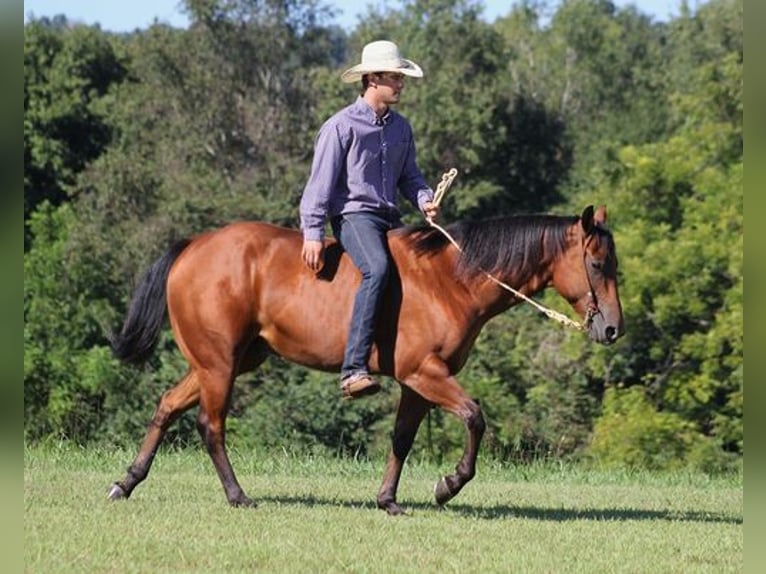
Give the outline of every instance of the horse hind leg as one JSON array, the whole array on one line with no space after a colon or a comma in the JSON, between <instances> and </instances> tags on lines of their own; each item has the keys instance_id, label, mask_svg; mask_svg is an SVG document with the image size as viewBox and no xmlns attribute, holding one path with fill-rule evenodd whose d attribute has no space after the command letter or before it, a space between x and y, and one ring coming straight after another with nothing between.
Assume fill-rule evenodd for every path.
<instances>
[{"instance_id":1,"label":"horse hind leg","mask_svg":"<svg viewBox=\"0 0 766 574\"><path fill-rule=\"evenodd\" d=\"M229 504L238 507L253 507L257 504L245 494L236 477L227 453L225 442L225 424L230 402L231 388L233 384L233 374L227 373L206 372L202 388L197 427L223 487Z\"/></svg>"},{"instance_id":2,"label":"horse hind leg","mask_svg":"<svg viewBox=\"0 0 766 574\"><path fill-rule=\"evenodd\" d=\"M225 442L225 423L229 408L232 389L234 380L238 374L253 370L266 360L270 351L268 345L261 339L255 339L241 356L236 369L230 370L222 366L215 370L206 371L201 382L200 408L197 423L197 427L223 487L229 504L236 507L254 507L258 505L245 494L237 479L227 453Z\"/></svg>"},{"instance_id":3,"label":"horse hind leg","mask_svg":"<svg viewBox=\"0 0 766 574\"><path fill-rule=\"evenodd\" d=\"M125 499L129 498L136 486L146 478L158 449L170 425L182 414L190 408L198 403L200 394L200 387L196 372L190 371L174 387L163 394L156 409L138 454L128 468L125 478L121 481L113 483L108 493L108 498L112 500Z\"/></svg>"}]
</instances>

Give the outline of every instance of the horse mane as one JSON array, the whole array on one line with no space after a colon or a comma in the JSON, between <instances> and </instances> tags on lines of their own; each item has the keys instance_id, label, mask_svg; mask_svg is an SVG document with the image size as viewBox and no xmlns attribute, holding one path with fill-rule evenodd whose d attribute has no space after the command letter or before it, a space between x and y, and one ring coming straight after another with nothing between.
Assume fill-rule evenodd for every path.
<instances>
[{"instance_id":1,"label":"horse mane","mask_svg":"<svg viewBox=\"0 0 766 574\"><path fill-rule=\"evenodd\" d=\"M542 262L551 260L564 251L567 245L566 230L580 219L576 216L561 216L545 214L503 216L477 221L462 220L444 227L462 248L455 271L459 277L470 278L485 271L494 274L503 271L511 274L509 281L524 281L536 271ZM409 239L416 254L427 258L441 252L451 243L438 229L425 225L403 229L403 235Z\"/></svg>"}]
</instances>

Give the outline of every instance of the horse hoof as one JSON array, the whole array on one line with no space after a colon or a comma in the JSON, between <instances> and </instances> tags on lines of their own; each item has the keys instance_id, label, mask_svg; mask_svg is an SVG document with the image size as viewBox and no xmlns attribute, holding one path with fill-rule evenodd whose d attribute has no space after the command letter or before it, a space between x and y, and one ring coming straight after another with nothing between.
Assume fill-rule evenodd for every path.
<instances>
[{"instance_id":1,"label":"horse hoof","mask_svg":"<svg viewBox=\"0 0 766 574\"><path fill-rule=\"evenodd\" d=\"M435 499L438 505L443 506L455 495L451 492L445 476L435 484L434 489L434 493Z\"/></svg>"},{"instance_id":2,"label":"horse hoof","mask_svg":"<svg viewBox=\"0 0 766 574\"><path fill-rule=\"evenodd\" d=\"M110 488L107 496L108 500L123 500L128 498L128 495L124 489L117 483L113 483Z\"/></svg>"},{"instance_id":3,"label":"horse hoof","mask_svg":"<svg viewBox=\"0 0 766 574\"><path fill-rule=\"evenodd\" d=\"M378 507L382 510L386 511L388 515L393 516L406 516L407 514L397 503L393 501L382 503L378 503Z\"/></svg>"},{"instance_id":4,"label":"horse hoof","mask_svg":"<svg viewBox=\"0 0 766 574\"><path fill-rule=\"evenodd\" d=\"M238 508L253 508L257 507L257 503L253 500L248 497L243 495L243 496L237 499L230 501L230 506Z\"/></svg>"},{"instance_id":5,"label":"horse hoof","mask_svg":"<svg viewBox=\"0 0 766 574\"><path fill-rule=\"evenodd\" d=\"M387 513L391 516L408 516L407 512L397 504L392 504L386 509Z\"/></svg>"}]
</instances>

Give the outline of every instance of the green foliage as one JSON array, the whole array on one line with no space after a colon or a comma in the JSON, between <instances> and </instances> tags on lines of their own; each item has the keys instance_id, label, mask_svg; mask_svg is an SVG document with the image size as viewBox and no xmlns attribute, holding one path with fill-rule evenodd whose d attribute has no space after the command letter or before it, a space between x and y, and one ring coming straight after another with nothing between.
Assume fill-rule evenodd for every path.
<instances>
[{"instance_id":1,"label":"green foliage","mask_svg":"<svg viewBox=\"0 0 766 574\"><path fill-rule=\"evenodd\" d=\"M118 367L104 352L103 326L115 317L106 294L101 289L96 262L81 259L80 254L70 251L67 240L70 227L74 224L73 213L66 205L56 210L46 202L35 211L29 223L36 243L25 257L24 311L25 434L32 439L50 432L77 440L87 440L93 438L100 421L100 389L114 377Z\"/></svg>"},{"instance_id":2,"label":"green foliage","mask_svg":"<svg viewBox=\"0 0 766 574\"><path fill-rule=\"evenodd\" d=\"M269 449L342 455L365 456L371 453L375 429L396 406L392 385L388 385L383 393L364 401L344 402L340 396L337 376L295 368L279 358L273 358L258 369L258 373L239 383L238 396L233 406L228 435L233 444L243 446L257 444ZM388 421L384 432L390 432L392 421ZM385 451L381 447L377 455Z\"/></svg>"},{"instance_id":3,"label":"green foliage","mask_svg":"<svg viewBox=\"0 0 766 574\"><path fill-rule=\"evenodd\" d=\"M545 28L540 21L545 14L545 4L525 3L518 6L507 17L498 21L496 27L510 48L508 67L509 89L539 102L560 123L566 126L564 151L577 155L569 178L579 186L588 186L589 172L595 164L602 166L622 145L649 141L663 135L667 122L668 111L664 103L664 62L662 27L651 24L649 19L632 8L618 9L610 1L574 0L561 3Z\"/></svg>"},{"instance_id":4,"label":"green foliage","mask_svg":"<svg viewBox=\"0 0 766 574\"><path fill-rule=\"evenodd\" d=\"M24 107L25 221L39 203L46 199L57 204L65 199L68 188L74 184L76 175L91 161L100 155L111 139L106 119L99 108L99 103L113 86L123 81L127 73L125 66L116 53L109 38L96 28L76 25L71 27L65 22L32 21L25 25L24 40Z\"/></svg>"},{"instance_id":5,"label":"green foliage","mask_svg":"<svg viewBox=\"0 0 766 574\"><path fill-rule=\"evenodd\" d=\"M670 470L688 467L696 468L704 472L711 472L723 470L730 461L714 444L711 439L698 432L693 423L674 413L657 411L643 389L636 387L621 389L612 387L606 390L603 401L603 413L595 424L592 440L586 452L594 464L606 467L623 467L656 470Z\"/></svg>"},{"instance_id":6,"label":"green foliage","mask_svg":"<svg viewBox=\"0 0 766 574\"><path fill-rule=\"evenodd\" d=\"M557 187L571 163L571 152L563 135L563 126L549 110L524 92L516 93L508 89L503 81L509 48L495 29L481 19L479 5L463 0L420 0L408 4L400 11L392 10L371 16L370 21L361 25L350 46L356 55L364 43L383 36L395 38L403 52L424 68L424 79L407 82L402 109L412 123L417 138L419 164L434 187L445 170L456 166L461 173L442 207L446 218L481 217L501 211L541 211L561 199Z\"/></svg>"},{"instance_id":7,"label":"green foliage","mask_svg":"<svg viewBox=\"0 0 766 574\"><path fill-rule=\"evenodd\" d=\"M609 204L619 250L622 300L626 315L627 334L623 343L617 381L645 386L654 409L692 423L695 432L711 439L703 446L719 457L742 452L743 336L743 205L741 105L742 54L738 34L738 2L719 2L705 7L695 16L687 15L670 25L669 37L675 39L668 66L677 73L668 84L668 117L672 118L672 133L656 142L623 147L612 164L593 171L597 200Z\"/></svg>"},{"instance_id":8,"label":"green foliage","mask_svg":"<svg viewBox=\"0 0 766 574\"><path fill-rule=\"evenodd\" d=\"M388 36L425 69L425 79L408 81L401 109L415 126L420 166L432 186L453 165L461 172L444 203L445 221L524 211L579 213L587 204L606 203L618 250L621 295L628 333L615 347L601 348L520 306L486 325L458 379L481 404L488 423L484 451L502 460L567 459L587 454L596 463L718 469L743 452L743 281L742 120L743 44L741 0L712 0L664 24L602 0L567 0L542 25L546 2L525 2L491 25L482 20L478 4L465 0L420 0L370 11L349 36L331 23L329 9L310 0L275 2L189 0L184 3L193 25L186 31L160 25L119 37L59 19L25 24L25 357L25 438L66 437L82 443L136 444L161 394L183 375L187 366L167 329L147 370L136 371L115 363L108 350L107 333L117 328L135 280L172 241L237 219L259 219L296 226L298 200L307 177L315 130L331 114L354 99L359 88L338 82L339 70L356 62L363 43ZM398 393L393 381L382 395L350 404L339 402L336 376L309 372L275 359L236 383L228 439L239 448L251 445L361 455L387 451ZM462 451L466 434L455 418L433 410L417 438L414 454L450 461ZM171 428L171 443L197 443L193 411ZM567 310L560 298L544 295L546 305ZM408 210L407 222L420 221Z\"/></svg>"}]
</instances>

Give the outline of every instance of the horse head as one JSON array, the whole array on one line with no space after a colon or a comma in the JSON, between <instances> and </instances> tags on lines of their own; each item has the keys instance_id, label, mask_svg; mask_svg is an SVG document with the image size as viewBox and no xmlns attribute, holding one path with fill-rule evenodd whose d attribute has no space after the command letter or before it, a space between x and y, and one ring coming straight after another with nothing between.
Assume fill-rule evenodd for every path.
<instances>
[{"instance_id":1,"label":"horse head","mask_svg":"<svg viewBox=\"0 0 766 574\"><path fill-rule=\"evenodd\" d=\"M589 336L592 340L607 345L613 343L624 334L623 314L618 292L617 268L618 264L612 233L606 227L607 212L605 206L600 206L596 209L592 206L587 206L584 210L577 225L575 240L569 250L568 264L565 273L560 273L558 289L570 302L583 319Z\"/></svg>"}]
</instances>

